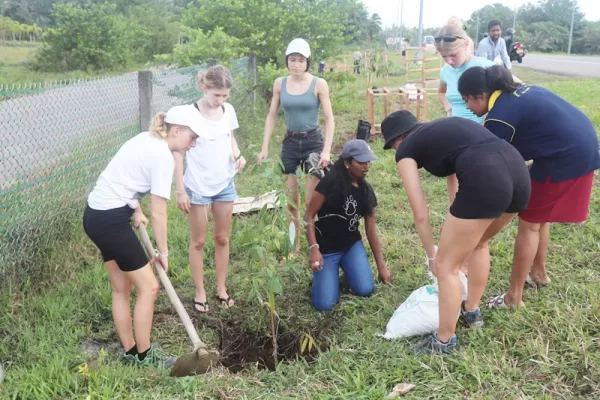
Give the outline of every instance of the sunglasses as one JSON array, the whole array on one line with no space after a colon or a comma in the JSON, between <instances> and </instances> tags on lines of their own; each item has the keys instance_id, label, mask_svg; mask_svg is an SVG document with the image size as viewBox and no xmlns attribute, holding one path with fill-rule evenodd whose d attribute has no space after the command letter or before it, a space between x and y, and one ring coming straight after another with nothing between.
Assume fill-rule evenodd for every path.
<instances>
[{"instance_id":1,"label":"sunglasses","mask_svg":"<svg viewBox=\"0 0 600 400\"><path fill-rule=\"evenodd\" d=\"M458 39L462 39L465 40L465 38L461 36L452 34L445 34L444 35L436 36L435 39L434 37L435 43L446 42L454 42Z\"/></svg>"}]
</instances>

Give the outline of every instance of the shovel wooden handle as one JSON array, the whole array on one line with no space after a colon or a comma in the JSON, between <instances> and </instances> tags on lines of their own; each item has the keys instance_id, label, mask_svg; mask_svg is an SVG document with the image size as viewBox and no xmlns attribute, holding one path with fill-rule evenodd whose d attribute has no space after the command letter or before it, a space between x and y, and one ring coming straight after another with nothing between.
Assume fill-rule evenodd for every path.
<instances>
[{"instance_id":1,"label":"shovel wooden handle","mask_svg":"<svg viewBox=\"0 0 600 400\"><path fill-rule=\"evenodd\" d=\"M189 337L193 344L195 350L208 347L201 341L198 335L189 316L174 289L165 271L157 260L154 265L161 282L164 287L171 302L183 323ZM140 224L138 228L143 242L148 252L150 253L150 257L154 257L156 253L148 235L146 228L144 224Z\"/></svg>"}]
</instances>

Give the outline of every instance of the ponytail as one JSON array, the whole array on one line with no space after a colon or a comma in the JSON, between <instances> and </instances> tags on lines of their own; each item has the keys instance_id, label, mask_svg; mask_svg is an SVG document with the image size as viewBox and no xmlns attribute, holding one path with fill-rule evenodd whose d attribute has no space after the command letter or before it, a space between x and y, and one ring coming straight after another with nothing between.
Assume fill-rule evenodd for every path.
<instances>
[{"instance_id":1,"label":"ponytail","mask_svg":"<svg viewBox=\"0 0 600 400\"><path fill-rule=\"evenodd\" d=\"M214 65L205 70L200 70L197 76L196 87L198 91L203 91L203 86L205 86L209 89L231 89L233 85L233 78L230 70L226 67L222 65Z\"/></svg>"},{"instance_id":2,"label":"ponytail","mask_svg":"<svg viewBox=\"0 0 600 400\"><path fill-rule=\"evenodd\" d=\"M519 85L514 80L511 72L506 68L502 65L495 65L485 70L486 80L487 87L493 91L501 90L503 92L513 92L518 89Z\"/></svg>"},{"instance_id":3,"label":"ponytail","mask_svg":"<svg viewBox=\"0 0 600 400\"><path fill-rule=\"evenodd\" d=\"M151 134L158 138L165 139L167 138L168 130L168 125L165 121L166 113L162 112L158 112L153 118L151 123L150 130Z\"/></svg>"},{"instance_id":4,"label":"ponytail","mask_svg":"<svg viewBox=\"0 0 600 400\"><path fill-rule=\"evenodd\" d=\"M461 76L458 83L458 89L462 97L476 97L485 94L489 95L498 90L505 92L513 92L518 89L520 85L514 81L513 77L509 70L502 66L496 65L488 68L478 67L473 67L466 70Z\"/></svg>"}]
</instances>

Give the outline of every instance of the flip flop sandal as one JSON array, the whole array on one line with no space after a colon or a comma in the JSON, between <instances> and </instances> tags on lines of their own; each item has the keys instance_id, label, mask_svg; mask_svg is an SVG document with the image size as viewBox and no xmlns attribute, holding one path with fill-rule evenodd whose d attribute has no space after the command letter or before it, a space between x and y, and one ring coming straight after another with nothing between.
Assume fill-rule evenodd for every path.
<instances>
[{"instance_id":1,"label":"flip flop sandal","mask_svg":"<svg viewBox=\"0 0 600 400\"><path fill-rule=\"evenodd\" d=\"M194 299L193 302L194 308L197 312L201 314L206 313L209 311L208 303L206 302L200 302ZM198 307L202 307L203 311L199 310Z\"/></svg>"},{"instance_id":2,"label":"flip flop sandal","mask_svg":"<svg viewBox=\"0 0 600 400\"><path fill-rule=\"evenodd\" d=\"M526 284L533 288L542 288L548 286L549 283L547 282L543 282L537 281L532 278L530 274L528 274L526 280Z\"/></svg>"},{"instance_id":3,"label":"flip flop sandal","mask_svg":"<svg viewBox=\"0 0 600 400\"><path fill-rule=\"evenodd\" d=\"M235 303L235 302L231 297L223 298L216 295L215 297L220 303L221 307L228 308L233 307ZM231 304L229 303L234 302Z\"/></svg>"},{"instance_id":4,"label":"flip flop sandal","mask_svg":"<svg viewBox=\"0 0 600 400\"><path fill-rule=\"evenodd\" d=\"M487 301L487 308L493 309L494 308L508 308L504 302L504 298L506 294L501 294L503 295L497 295L489 297Z\"/></svg>"}]
</instances>

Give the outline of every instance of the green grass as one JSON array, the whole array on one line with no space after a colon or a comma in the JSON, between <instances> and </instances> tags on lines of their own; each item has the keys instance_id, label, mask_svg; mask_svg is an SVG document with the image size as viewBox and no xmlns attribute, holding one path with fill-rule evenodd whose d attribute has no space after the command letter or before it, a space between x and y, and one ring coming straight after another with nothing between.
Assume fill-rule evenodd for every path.
<instances>
[{"instance_id":1,"label":"green grass","mask_svg":"<svg viewBox=\"0 0 600 400\"><path fill-rule=\"evenodd\" d=\"M8 42L0 42L0 52L2 55L2 64L12 65L29 62L33 60L35 53L39 46L35 45L16 46Z\"/></svg>"},{"instance_id":2,"label":"green grass","mask_svg":"<svg viewBox=\"0 0 600 400\"><path fill-rule=\"evenodd\" d=\"M111 289L97 251L83 233L79 219L71 222L72 241L46 252L39 268L53 272L42 282L30 282L20 290L5 288L0 293L0 357L8 376L0 388L0 397L14 399L78 398L105 399L383 399L398 382L410 382L417 386L406 398L433 399L600 398L600 347L600 275L598 267L600 260L600 185L595 186L589 220L582 226L553 225L548 266L553 285L540 291L526 290L526 308L516 311L483 311L487 327L473 332L458 329L464 350L451 357L415 357L408 352L412 340L384 341L374 335L385 332L385 326L393 311L413 290L427 283L422 251L405 194L395 171L392 152L382 152L382 141L376 137L371 146L380 159L373 163L369 178L379 198L378 226L385 258L394 276L391 287L378 284L374 296L364 300L345 293L333 313L319 314L310 307L309 293L310 277L305 250L299 259L283 261L275 243L286 237L279 213L236 217L231 238L230 294L239 301L235 309L219 311L213 299L209 316L192 315L201 337L213 346L219 346L218 321L267 336L270 331L266 309L257 303L253 285L256 277L266 270L254 255L257 245L270 249L269 264L283 281L283 294L276 298L281 331L317 336L323 351L314 364L303 361L282 365L274 372L250 368L236 375L220 369L202 377L173 379L165 371L143 370L121 366L112 353L91 364L79 344L87 338L110 343L118 340L111 319ZM246 107L241 107L239 137L250 166L235 182L242 197L282 188L272 166L256 167L252 161L260 146L264 109L260 107L254 120ZM187 264L188 227L185 216L171 204L169 211L170 277L187 307L194 292ZM336 126L336 143L351 137L358 119L366 118L363 78L342 86L331 84ZM163 291L157 303L153 339L175 355L190 351L190 344ZM486 295L499 293L508 287L516 227L514 223L491 243L492 271ZM600 90L600 80L569 81L537 73L526 78L542 83L579 105L593 109ZM446 205L446 181L422 174L435 230L439 231ZM205 252L209 295L215 290L213 244L209 238ZM277 156L282 130L279 126L270 153ZM433 101L429 115L440 115L440 107ZM319 335L321 329L327 332L327 346ZM594 111L593 120L598 127L600 114ZM389 86L403 81L390 77Z\"/></svg>"},{"instance_id":3,"label":"green grass","mask_svg":"<svg viewBox=\"0 0 600 400\"><path fill-rule=\"evenodd\" d=\"M13 42L0 42L0 85L26 84L52 81L56 81L85 78L91 78L99 76L114 75L135 70L140 66L132 66L122 70L102 72L73 71L67 72L42 72L31 69L31 66L35 58L35 54L41 47L41 43L26 43L21 45L17 45Z\"/></svg>"}]
</instances>

